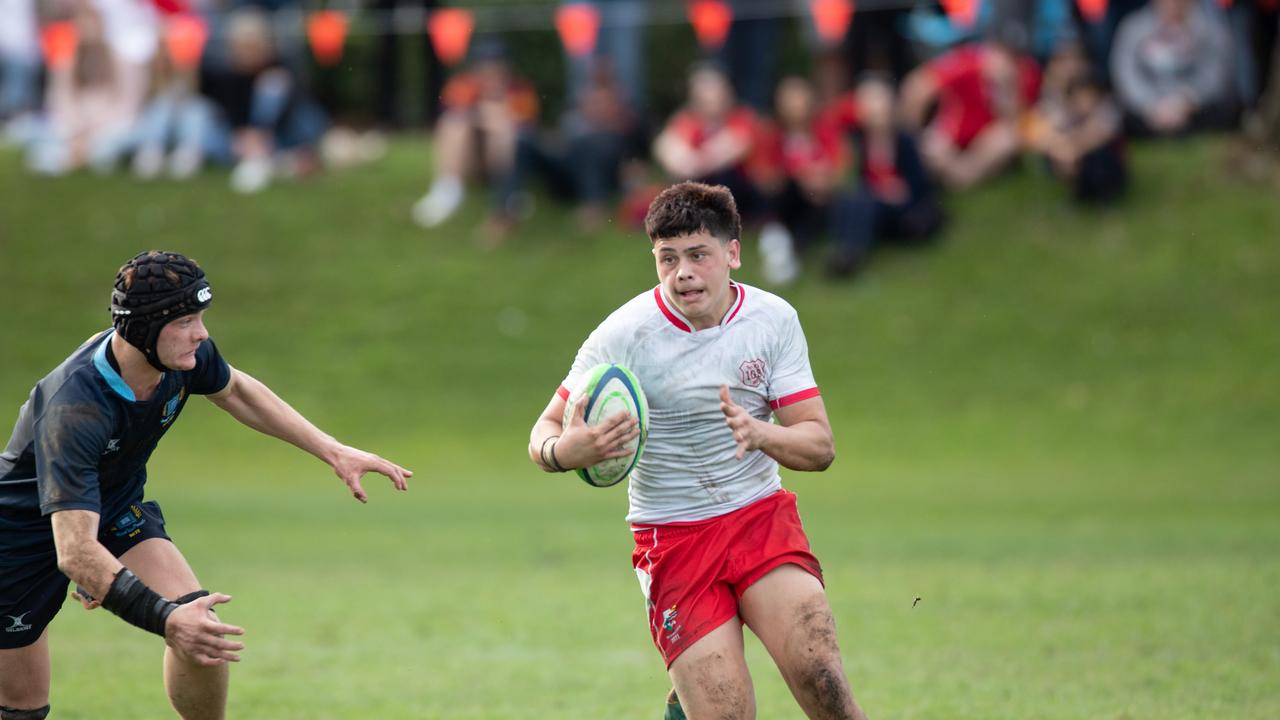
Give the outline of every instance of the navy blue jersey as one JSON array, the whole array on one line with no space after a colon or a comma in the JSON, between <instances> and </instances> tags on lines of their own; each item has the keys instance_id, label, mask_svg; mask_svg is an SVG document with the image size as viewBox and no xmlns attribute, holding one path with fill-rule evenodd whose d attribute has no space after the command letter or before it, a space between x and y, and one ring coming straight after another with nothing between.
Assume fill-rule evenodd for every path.
<instances>
[{"instance_id":1,"label":"navy blue jersey","mask_svg":"<svg viewBox=\"0 0 1280 720\"><path fill-rule=\"evenodd\" d=\"M224 388L230 379L230 369L211 340L203 341L196 354L196 366L190 371L166 371L150 400L138 402L108 356L112 330L92 337L52 372L37 383L21 410L12 437L0 457L0 562L52 551L52 532L48 515L61 510L80 509L98 512L107 523L142 499L147 461L164 433L171 427L191 394L213 394Z\"/></svg>"}]
</instances>

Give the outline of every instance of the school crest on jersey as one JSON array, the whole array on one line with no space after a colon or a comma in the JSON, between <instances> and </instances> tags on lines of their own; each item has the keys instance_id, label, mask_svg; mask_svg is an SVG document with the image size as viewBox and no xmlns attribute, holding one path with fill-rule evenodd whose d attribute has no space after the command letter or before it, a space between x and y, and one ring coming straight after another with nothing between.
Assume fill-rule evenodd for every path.
<instances>
[{"instance_id":1,"label":"school crest on jersey","mask_svg":"<svg viewBox=\"0 0 1280 720\"><path fill-rule=\"evenodd\" d=\"M161 420L161 425L164 426L170 423L174 418L178 408L185 395L185 388L181 388L178 393L165 403Z\"/></svg>"},{"instance_id":2,"label":"school crest on jersey","mask_svg":"<svg viewBox=\"0 0 1280 720\"><path fill-rule=\"evenodd\" d=\"M763 360L758 358L745 361L740 365L740 377L743 384L750 387L758 387L764 382L765 378L766 367Z\"/></svg>"}]
</instances>

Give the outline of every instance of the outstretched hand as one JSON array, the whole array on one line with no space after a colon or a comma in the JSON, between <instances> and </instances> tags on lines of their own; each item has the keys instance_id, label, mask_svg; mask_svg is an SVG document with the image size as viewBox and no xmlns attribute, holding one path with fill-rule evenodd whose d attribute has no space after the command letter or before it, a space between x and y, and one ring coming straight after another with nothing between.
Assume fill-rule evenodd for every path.
<instances>
[{"instance_id":1,"label":"outstretched hand","mask_svg":"<svg viewBox=\"0 0 1280 720\"><path fill-rule=\"evenodd\" d=\"M721 385L720 392L720 408L725 417L726 424L731 430L737 446L735 456L737 460L742 460L747 452L761 448L765 440L764 434L761 430L762 421L755 418L743 407L733 402L727 385Z\"/></svg>"},{"instance_id":2,"label":"outstretched hand","mask_svg":"<svg viewBox=\"0 0 1280 720\"><path fill-rule=\"evenodd\" d=\"M368 497L360 482L365 473L375 472L383 475L390 479L397 490L407 491L407 478L412 477L413 472L388 461L374 454L348 446L342 446L334 459L330 463L334 471L350 490L355 498L364 504L368 501Z\"/></svg>"}]
</instances>

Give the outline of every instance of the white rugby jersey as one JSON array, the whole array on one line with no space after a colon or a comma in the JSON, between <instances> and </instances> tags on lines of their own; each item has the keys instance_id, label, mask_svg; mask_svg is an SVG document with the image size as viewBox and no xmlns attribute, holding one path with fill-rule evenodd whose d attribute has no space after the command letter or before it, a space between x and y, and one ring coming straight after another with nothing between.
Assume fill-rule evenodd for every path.
<instances>
[{"instance_id":1,"label":"white rugby jersey","mask_svg":"<svg viewBox=\"0 0 1280 720\"><path fill-rule=\"evenodd\" d=\"M588 369L603 362L621 364L636 374L651 409L648 443L629 480L629 523L651 524L698 521L730 512L776 492L781 486L777 462L760 450L748 452L741 461L735 459L736 443L720 409L719 387L728 384L732 399L757 418L768 421L773 409L820 395L808 360L807 344L795 310L784 300L760 289L734 282L736 298L719 326L697 331L665 298L659 286L634 298L606 318L586 340L558 391L566 399Z\"/></svg>"}]
</instances>

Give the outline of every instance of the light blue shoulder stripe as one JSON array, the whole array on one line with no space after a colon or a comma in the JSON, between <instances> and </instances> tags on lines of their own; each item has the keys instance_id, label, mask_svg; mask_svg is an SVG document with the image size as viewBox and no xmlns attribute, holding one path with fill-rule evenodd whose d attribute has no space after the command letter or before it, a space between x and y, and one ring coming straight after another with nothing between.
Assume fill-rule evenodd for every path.
<instances>
[{"instance_id":1,"label":"light blue shoulder stripe","mask_svg":"<svg viewBox=\"0 0 1280 720\"><path fill-rule=\"evenodd\" d=\"M114 334L114 330L109 332L93 354L93 361L96 368L115 392L128 401L137 402L133 391L123 380L116 370L110 364L106 357L107 346Z\"/></svg>"}]
</instances>

